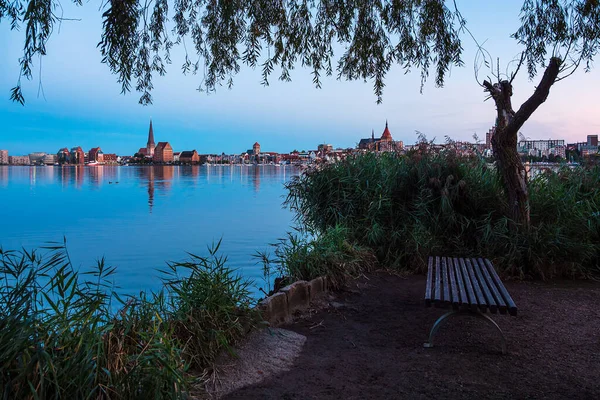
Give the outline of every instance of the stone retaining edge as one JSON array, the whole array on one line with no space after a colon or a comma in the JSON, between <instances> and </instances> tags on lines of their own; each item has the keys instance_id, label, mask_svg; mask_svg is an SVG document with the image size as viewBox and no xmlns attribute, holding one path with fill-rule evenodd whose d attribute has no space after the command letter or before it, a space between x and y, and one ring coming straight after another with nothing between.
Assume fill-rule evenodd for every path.
<instances>
[{"instance_id":1,"label":"stone retaining edge","mask_svg":"<svg viewBox=\"0 0 600 400\"><path fill-rule=\"evenodd\" d=\"M327 278L323 276L314 279L310 281L297 281L281 289L276 293L260 301L257 307L261 313L263 320L269 323L270 326L276 326L284 323L291 322L293 314L298 311L302 311L308 308L312 302L318 299L328 292Z\"/></svg>"}]
</instances>

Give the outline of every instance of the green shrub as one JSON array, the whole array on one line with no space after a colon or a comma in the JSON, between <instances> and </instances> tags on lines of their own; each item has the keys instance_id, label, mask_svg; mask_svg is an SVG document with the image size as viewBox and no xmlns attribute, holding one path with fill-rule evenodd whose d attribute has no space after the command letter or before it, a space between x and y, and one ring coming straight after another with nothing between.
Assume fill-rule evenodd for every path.
<instances>
[{"instance_id":1,"label":"green shrub","mask_svg":"<svg viewBox=\"0 0 600 400\"><path fill-rule=\"evenodd\" d=\"M429 255L466 256L484 256L493 260L498 268L508 275L522 277L589 276L597 272L600 251L598 206L600 202L599 170L563 169L556 173L541 174L530 182L531 212L531 230L513 229L514 223L505 217L507 207L502 185L493 167L476 157L459 157L452 151L436 154L423 147L406 155L368 153L300 175L287 184L289 192L286 203L296 214L297 222L320 236L333 227L345 227L348 242L371 248L381 263L389 267L422 272Z\"/></svg>"},{"instance_id":2,"label":"green shrub","mask_svg":"<svg viewBox=\"0 0 600 400\"><path fill-rule=\"evenodd\" d=\"M176 337L185 345L184 352L188 357L192 367L201 370L209 368L217 355L222 349L232 352L232 345L245 335L260 319L258 312L252 307L255 301L249 291L250 281L241 277L227 266L227 258L217 254L221 241L209 249L209 257L201 257L190 253L190 260L185 262L169 263L166 284L170 296L173 300L172 317ZM180 272L184 272L184 278L179 277Z\"/></svg>"},{"instance_id":3,"label":"green shrub","mask_svg":"<svg viewBox=\"0 0 600 400\"><path fill-rule=\"evenodd\" d=\"M227 349L252 326L254 313L250 311L249 282L235 276L232 270L226 266L226 258L216 256L218 247L210 249L210 258L194 257L187 263L171 263L165 289L158 292L122 298L114 293L111 281L115 269L106 267L102 259L88 272L79 272L73 268L64 244L46 248L49 253L0 251L0 393L3 399L100 399L183 399L192 377L187 371L191 365L203 378L220 349Z\"/></svg>"},{"instance_id":4,"label":"green shrub","mask_svg":"<svg viewBox=\"0 0 600 400\"><path fill-rule=\"evenodd\" d=\"M354 245L348 241L347 229L341 226L336 226L326 229L324 233L315 237L309 234L301 233L288 233L286 238L279 239L277 243L273 244L274 250L274 256L272 257L266 253L257 252L256 257L262 261L266 280L270 282L272 275L286 279L278 285L279 287L297 280L310 280L322 276L327 276L329 284L335 289L341 287L349 277L356 277L361 273L372 269L377 261L371 250L368 248Z\"/></svg>"}]
</instances>

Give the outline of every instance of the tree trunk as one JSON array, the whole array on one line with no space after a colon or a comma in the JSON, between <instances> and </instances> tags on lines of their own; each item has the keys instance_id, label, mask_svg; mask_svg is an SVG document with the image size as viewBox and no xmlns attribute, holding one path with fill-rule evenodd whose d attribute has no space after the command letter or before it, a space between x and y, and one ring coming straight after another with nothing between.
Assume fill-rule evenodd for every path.
<instances>
[{"instance_id":1,"label":"tree trunk","mask_svg":"<svg viewBox=\"0 0 600 400\"><path fill-rule=\"evenodd\" d=\"M508 216L512 221L525 227L529 227L530 217L528 196L527 177L526 172L517 151L517 131L510 129L509 119L508 115L515 114L512 110L499 108L496 130L492 138L492 146L496 161L497 168L505 185L505 189L508 200ZM504 117L499 117L501 113Z\"/></svg>"},{"instance_id":2,"label":"tree trunk","mask_svg":"<svg viewBox=\"0 0 600 400\"><path fill-rule=\"evenodd\" d=\"M517 225L528 229L530 222L529 202L526 172L517 151L517 135L519 130L536 109L546 100L551 86L555 83L560 69L561 59L552 57L539 84L529 99L523 103L517 112L513 111L511 99L513 93L512 82L506 80L493 84L485 80L483 84L486 92L490 93L495 102L497 110L497 119L496 130L492 138L492 145L498 171L504 184L508 202L507 216Z\"/></svg>"}]
</instances>

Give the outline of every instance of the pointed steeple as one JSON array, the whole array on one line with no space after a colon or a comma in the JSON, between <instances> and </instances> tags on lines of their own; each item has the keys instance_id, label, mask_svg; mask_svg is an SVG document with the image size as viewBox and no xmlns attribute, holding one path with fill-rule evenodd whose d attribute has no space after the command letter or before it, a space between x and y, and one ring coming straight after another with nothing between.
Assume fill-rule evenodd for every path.
<instances>
[{"instance_id":1,"label":"pointed steeple","mask_svg":"<svg viewBox=\"0 0 600 400\"><path fill-rule=\"evenodd\" d=\"M372 129L372 134L371 141L373 142L375 140L374 137L374 129Z\"/></svg>"},{"instance_id":2,"label":"pointed steeple","mask_svg":"<svg viewBox=\"0 0 600 400\"><path fill-rule=\"evenodd\" d=\"M146 153L149 157L153 156L155 147L154 136L153 132L152 119L150 119L150 123L148 137L147 148L146 146L147 151Z\"/></svg>"},{"instance_id":3,"label":"pointed steeple","mask_svg":"<svg viewBox=\"0 0 600 400\"><path fill-rule=\"evenodd\" d=\"M386 118L386 125L383 133L381 137L381 140L384 141L393 141L391 134L388 127L388 122Z\"/></svg>"},{"instance_id":4,"label":"pointed steeple","mask_svg":"<svg viewBox=\"0 0 600 400\"><path fill-rule=\"evenodd\" d=\"M153 147L155 146L153 130L152 120L150 118L150 124L149 129L148 140L147 144L148 146L152 145Z\"/></svg>"}]
</instances>

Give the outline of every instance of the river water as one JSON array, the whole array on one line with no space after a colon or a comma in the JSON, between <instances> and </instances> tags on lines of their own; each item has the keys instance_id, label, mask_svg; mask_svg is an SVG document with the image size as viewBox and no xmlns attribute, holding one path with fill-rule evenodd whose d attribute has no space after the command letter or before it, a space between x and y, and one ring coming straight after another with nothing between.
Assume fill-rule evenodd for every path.
<instances>
[{"instance_id":1,"label":"river water","mask_svg":"<svg viewBox=\"0 0 600 400\"><path fill-rule=\"evenodd\" d=\"M228 264L256 282L256 286L264 287L261 267L252 256L258 250L265 250L291 228L293 214L281 206L286 193L283 184L299 172L296 168L289 166L204 166L70 166L36 167L0 166L0 245L3 249L38 248L50 241L62 241L65 237L72 262L77 267L90 267L103 255L108 265L118 267L114 279L119 292L133 294L145 289L159 289L160 283L158 269L164 269L166 261L185 260L188 252L204 256L208 254L207 246L222 238L221 253L229 258Z\"/></svg>"}]
</instances>

